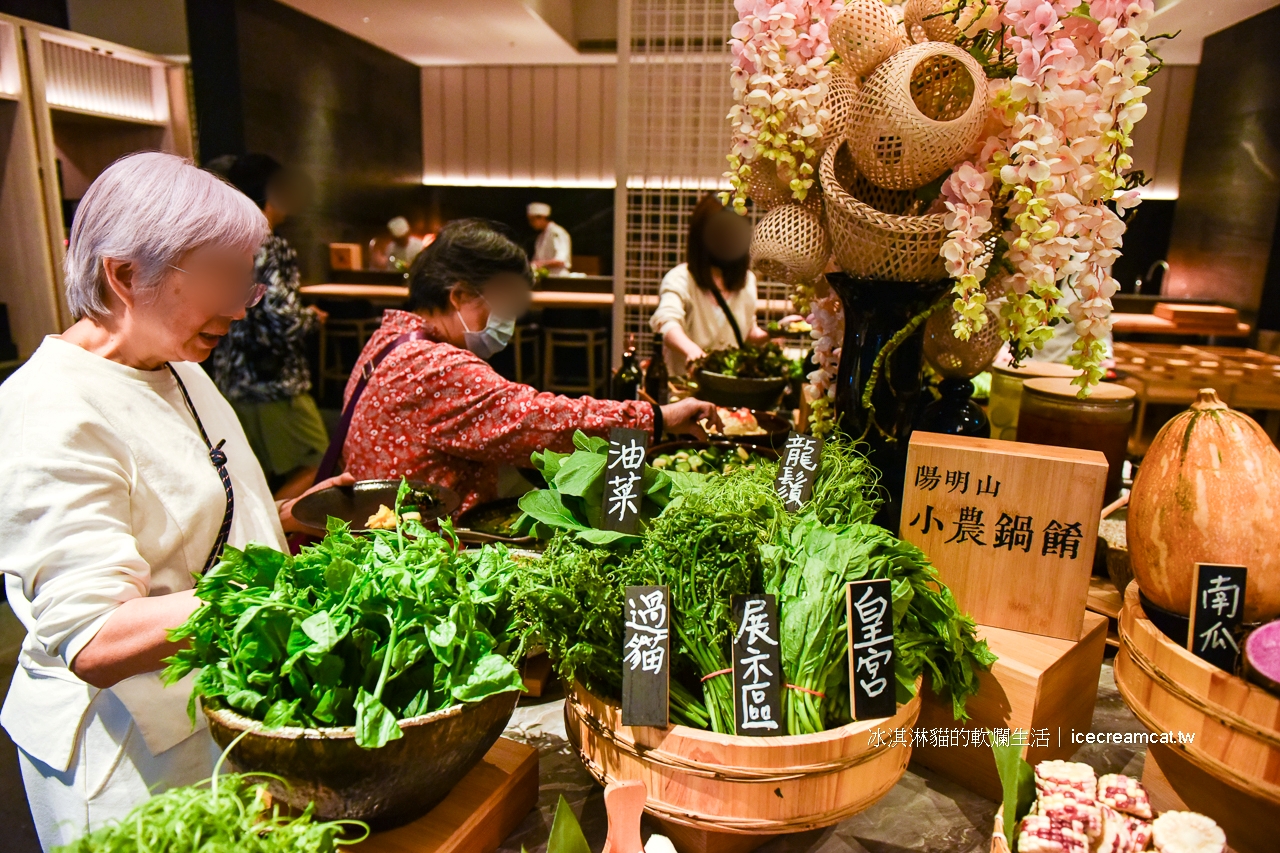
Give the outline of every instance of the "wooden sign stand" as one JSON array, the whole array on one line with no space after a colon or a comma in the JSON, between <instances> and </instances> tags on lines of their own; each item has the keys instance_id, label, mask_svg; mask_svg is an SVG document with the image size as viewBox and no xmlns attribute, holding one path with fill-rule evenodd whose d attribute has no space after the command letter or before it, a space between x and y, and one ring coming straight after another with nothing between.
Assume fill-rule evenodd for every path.
<instances>
[{"instance_id":1,"label":"wooden sign stand","mask_svg":"<svg viewBox=\"0 0 1280 853\"><path fill-rule=\"evenodd\" d=\"M538 752L532 747L501 737L485 756L439 804L426 815L406 825L374 834L367 840L348 849L362 853L493 853L520 824L537 803L539 787L538 776Z\"/></svg>"},{"instance_id":2,"label":"wooden sign stand","mask_svg":"<svg viewBox=\"0 0 1280 853\"><path fill-rule=\"evenodd\" d=\"M1107 619L1099 614L1087 612L1079 638L1076 642L979 625L978 634L999 658L990 671L978 673L979 691L966 702L970 719L962 724L954 719L950 697L939 697L927 687L922 688L922 705L915 731L947 730L955 740L947 745L915 744L911 759L988 798L1000 801L1002 790L990 747L964 745L980 741L983 729L1048 730L1048 741L1028 741L1023 757L1033 765L1043 760L1067 759L1081 747L1070 742L1070 733L1090 731L1107 632Z\"/></svg>"}]
</instances>

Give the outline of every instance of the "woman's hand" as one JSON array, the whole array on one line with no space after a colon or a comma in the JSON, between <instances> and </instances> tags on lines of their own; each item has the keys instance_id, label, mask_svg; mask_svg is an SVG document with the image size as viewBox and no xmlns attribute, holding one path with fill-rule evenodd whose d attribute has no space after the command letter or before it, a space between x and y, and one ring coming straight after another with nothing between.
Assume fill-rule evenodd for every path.
<instances>
[{"instance_id":1,"label":"woman's hand","mask_svg":"<svg viewBox=\"0 0 1280 853\"><path fill-rule=\"evenodd\" d=\"M181 626L200 604L192 589L168 594L130 599L116 608L98 631L69 664L71 671L83 681L102 690L135 675L160 670L163 666L163 659L175 653L182 645L168 641L168 631Z\"/></svg>"},{"instance_id":2,"label":"woman's hand","mask_svg":"<svg viewBox=\"0 0 1280 853\"><path fill-rule=\"evenodd\" d=\"M691 435L700 440L705 440L708 436L701 425L705 422L721 428L715 405L695 398L687 398L677 402L668 404L661 407L665 430L675 434Z\"/></svg>"},{"instance_id":3,"label":"woman's hand","mask_svg":"<svg viewBox=\"0 0 1280 853\"><path fill-rule=\"evenodd\" d=\"M300 523L292 516L292 510L297 501L313 493L327 488L354 484L356 480L353 474L347 473L321 481L296 498L277 502L277 507L282 527L286 533L312 533L314 529Z\"/></svg>"}]
</instances>

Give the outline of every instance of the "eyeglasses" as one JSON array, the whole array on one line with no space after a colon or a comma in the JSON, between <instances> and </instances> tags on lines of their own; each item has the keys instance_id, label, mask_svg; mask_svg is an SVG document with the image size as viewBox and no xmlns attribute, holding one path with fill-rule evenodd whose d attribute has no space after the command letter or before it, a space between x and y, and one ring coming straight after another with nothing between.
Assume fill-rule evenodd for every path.
<instances>
[{"instance_id":1,"label":"eyeglasses","mask_svg":"<svg viewBox=\"0 0 1280 853\"><path fill-rule=\"evenodd\" d=\"M247 286L243 301L228 302L228 306L233 306L232 314L239 310L242 305L244 309L252 308L261 302L267 290L267 285L263 283L254 281ZM168 267L172 269L195 277L193 273L169 263Z\"/></svg>"}]
</instances>

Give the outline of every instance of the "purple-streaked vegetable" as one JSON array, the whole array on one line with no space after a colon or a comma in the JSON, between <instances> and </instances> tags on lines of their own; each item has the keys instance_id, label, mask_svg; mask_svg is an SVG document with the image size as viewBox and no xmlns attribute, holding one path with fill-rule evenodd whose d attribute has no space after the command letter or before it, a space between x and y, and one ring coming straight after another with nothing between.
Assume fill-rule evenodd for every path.
<instances>
[{"instance_id":1,"label":"purple-streaked vegetable","mask_svg":"<svg viewBox=\"0 0 1280 853\"><path fill-rule=\"evenodd\" d=\"M1246 678L1271 692L1280 696L1280 619L1266 624L1250 633L1245 643L1244 653Z\"/></svg>"}]
</instances>

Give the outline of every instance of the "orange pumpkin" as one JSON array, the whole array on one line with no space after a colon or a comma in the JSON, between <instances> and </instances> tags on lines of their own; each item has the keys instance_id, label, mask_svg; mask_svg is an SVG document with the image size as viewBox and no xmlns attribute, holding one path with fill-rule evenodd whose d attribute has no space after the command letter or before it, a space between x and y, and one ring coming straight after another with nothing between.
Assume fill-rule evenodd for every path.
<instances>
[{"instance_id":1,"label":"orange pumpkin","mask_svg":"<svg viewBox=\"0 0 1280 853\"><path fill-rule=\"evenodd\" d=\"M1202 389L1189 410L1174 417L1160 430L1142 462L1129 499L1127 534L1131 565L1141 591L1157 606L1182 614L1190 613L1196 562L1244 565L1248 571L1244 619L1249 622L1280 616L1280 452L1254 419L1225 405L1212 389Z\"/></svg>"}]
</instances>

